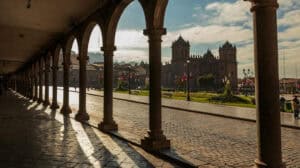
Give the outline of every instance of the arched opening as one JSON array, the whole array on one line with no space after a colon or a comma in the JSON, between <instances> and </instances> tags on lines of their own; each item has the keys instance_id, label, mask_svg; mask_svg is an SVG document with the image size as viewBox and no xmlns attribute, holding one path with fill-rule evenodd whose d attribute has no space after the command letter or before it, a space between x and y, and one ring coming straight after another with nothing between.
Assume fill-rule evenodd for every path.
<instances>
[{"instance_id":1,"label":"arched opening","mask_svg":"<svg viewBox=\"0 0 300 168\"><path fill-rule=\"evenodd\" d=\"M39 89L41 97L40 96L41 101L44 101L45 91L45 61L44 56L39 59L41 59L40 62L40 74L41 72L40 76L40 80L39 78L40 81L41 87L42 85L41 89Z\"/></svg>"},{"instance_id":2,"label":"arched opening","mask_svg":"<svg viewBox=\"0 0 300 168\"><path fill-rule=\"evenodd\" d=\"M101 52L102 42L102 36L101 32L100 27L98 24L94 24L92 30L90 33L88 47L87 53L88 57L87 67L86 72L87 70L87 92L90 89L98 90L99 91L103 89L103 83L104 79L103 75L104 67L104 58L102 50Z\"/></svg>"},{"instance_id":3,"label":"arched opening","mask_svg":"<svg viewBox=\"0 0 300 168\"><path fill-rule=\"evenodd\" d=\"M80 110L86 110L87 113L94 113L89 115L97 118L97 121L101 121L102 117L102 113L94 110L95 108L101 110L103 109L103 103L98 103L104 100L102 97L88 96L91 94L102 95L103 86L104 82L104 58L102 50L101 52L102 42L102 33L99 25L95 22L91 22L87 26L83 35L82 43L87 45L85 46L81 46L86 53L82 53L82 56L87 56L86 65L86 88L85 93L86 99L81 102L87 105L80 105L84 108Z\"/></svg>"},{"instance_id":4,"label":"arched opening","mask_svg":"<svg viewBox=\"0 0 300 168\"><path fill-rule=\"evenodd\" d=\"M64 79L63 81L64 74L63 61L64 63L63 49L60 47L59 46L58 52L57 69L58 67L57 72L57 96L58 102L62 102L63 98L63 83Z\"/></svg>"},{"instance_id":5,"label":"arched opening","mask_svg":"<svg viewBox=\"0 0 300 168\"><path fill-rule=\"evenodd\" d=\"M77 97L79 90L79 61L78 59L79 55L79 51L78 42L76 38L75 38L72 43L72 46L70 52L70 56L69 75L69 102L71 107L76 109L77 111L79 101L78 96Z\"/></svg>"},{"instance_id":6,"label":"arched opening","mask_svg":"<svg viewBox=\"0 0 300 168\"><path fill-rule=\"evenodd\" d=\"M54 54L51 52L49 52L49 59L48 57L49 61L49 73L48 71L49 75L49 98L51 103L51 100L53 96L52 87L53 89L53 67L52 69L53 65L53 60Z\"/></svg>"},{"instance_id":7,"label":"arched opening","mask_svg":"<svg viewBox=\"0 0 300 168\"><path fill-rule=\"evenodd\" d=\"M146 27L145 19L143 9L138 1L133 1L124 11L119 21L116 33L115 42L117 49L114 55L114 77L113 75L114 83L114 95L121 97L131 99L137 96L141 96L140 99L147 100L149 96L149 67L148 40L147 36L144 36L143 31ZM116 121L120 126L119 129L119 133L125 136L129 134L134 135L136 142L140 143L140 141L149 128L149 111L147 106L137 106L133 103L127 102L114 101L113 105L114 113L114 117ZM128 127L132 128L129 132ZM122 126L126 124L126 128Z\"/></svg>"}]
</instances>

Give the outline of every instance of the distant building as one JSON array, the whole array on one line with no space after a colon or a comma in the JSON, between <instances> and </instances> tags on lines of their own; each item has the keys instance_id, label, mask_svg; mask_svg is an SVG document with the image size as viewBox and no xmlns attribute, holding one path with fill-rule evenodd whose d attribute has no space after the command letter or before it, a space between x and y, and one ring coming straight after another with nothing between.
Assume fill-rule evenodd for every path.
<instances>
[{"instance_id":1,"label":"distant building","mask_svg":"<svg viewBox=\"0 0 300 168\"><path fill-rule=\"evenodd\" d=\"M116 63L114 64L113 79L113 84L114 88L117 88L120 80L121 80L128 85L128 77L129 72L128 68L130 65L130 80L131 88L134 89L141 88L145 88L148 71L148 64L141 63L140 65L137 64L133 66L129 64L120 64ZM89 88L102 89L104 86L104 62L95 62L93 63L87 63L86 69L87 79L87 87ZM71 63L69 73L69 87L79 87L79 61L77 60L78 54L72 52L70 58ZM59 63L59 67L57 80L58 86L63 87L63 75L62 56L60 56Z\"/></svg>"},{"instance_id":2,"label":"distant building","mask_svg":"<svg viewBox=\"0 0 300 168\"><path fill-rule=\"evenodd\" d=\"M87 87L92 88L96 88L98 89L103 88L103 78L104 64L99 62L98 63L92 64L88 63L86 67L87 81ZM69 86L72 87L79 87L79 61L77 60L78 54L72 52L70 57L71 65L70 63L69 80ZM62 60L62 56L60 56L59 62L58 79L57 84L58 82L58 86L63 86L63 71Z\"/></svg>"},{"instance_id":3,"label":"distant building","mask_svg":"<svg viewBox=\"0 0 300 168\"><path fill-rule=\"evenodd\" d=\"M188 41L186 41L180 36L177 40L173 42L172 47L172 59L170 64L167 64L162 67L162 86L165 88L170 88L177 89L180 82L184 84L187 77L187 60L191 61L189 62L190 77L190 86L191 90L199 90L204 88L199 81L201 77L210 76L213 80L214 89L220 88L223 84L225 78L230 80L233 91L237 89L238 80L237 75L237 68L236 47L227 41L219 49L219 57L214 56L209 49L203 56L190 54L190 45Z\"/></svg>"},{"instance_id":4,"label":"distant building","mask_svg":"<svg viewBox=\"0 0 300 168\"><path fill-rule=\"evenodd\" d=\"M300 88L300 79L294 78L284 78L280 79L280 92L283 93L298 93Z\"/></svg>"}]
</instances>

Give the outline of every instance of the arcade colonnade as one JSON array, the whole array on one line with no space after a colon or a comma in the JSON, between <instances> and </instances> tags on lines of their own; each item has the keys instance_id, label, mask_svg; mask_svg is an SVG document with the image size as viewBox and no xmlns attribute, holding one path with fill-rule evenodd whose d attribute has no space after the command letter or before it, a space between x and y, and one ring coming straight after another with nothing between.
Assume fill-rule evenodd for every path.
<instances>
[{"instance_id":1,"label":"arcade colonnade","mask_svg":"<svg viewBox=\"0 0 300 168\"><path fill-rule=\"evenodd\" d=\"M69 103L69 79L70 57L72 44L75 38L77 39L79 48L79 54L78 58L80 66L79 75L80 80L79 84L80 88L79 99L79 110L76 115L76 120L83 122L89 120L89 116L86 110L86 69L88 45L91 32L95 25L99 25L102 33L103 45L101 48L104 54L104 109L103 120L99 124L99 129L106 132L118 130L118 126L113 117L113 56L116 49L115 44L115 36L119 19L125 9L133 0L122 0L109 3L104 7L95 12L87 18L81 23L75 26L73 30L59 40L49 46L45 49L43 54L38 56L34 61L29 62L15 74L9 77L9 86L25 96L46 106L50 105L49 94L49 73L52 73L53 96L51 107L53 110L59 108L57 101L57 75L59 55L61 49L63 52L63 84L64 90L63 103L60 112L65 115L72 113ZM276 11L278 7L277 0L250 0L252 5L251 10L253 14L253 23L255 58L256 86L257 120L257 157L255 161L256 167L267 167L274 168L285 167L282 162L279 102L279 92L277 30L277 20ZM149 48L150 79L149 114L149 127L148 136L140 141L144 149L153 151L170 147L170 141L164 135L162 130L161 105L161 37L167 33L164 27L164 18L168 0L139 0L144 12L146 23L146 28L144 31L144 35L148 36ZM44 96L42 89L44 83L45 89ZM52 64L50 67L50 58Z\"/></svg>"}]
</instances>

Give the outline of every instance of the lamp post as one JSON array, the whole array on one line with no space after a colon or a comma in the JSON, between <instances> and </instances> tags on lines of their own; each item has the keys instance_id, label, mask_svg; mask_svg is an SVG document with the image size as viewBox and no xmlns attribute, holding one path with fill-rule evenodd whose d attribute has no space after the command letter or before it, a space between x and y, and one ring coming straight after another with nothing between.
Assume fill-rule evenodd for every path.
<instances>
[{"instance_id":1,"label":"lamp post","mask_svg":"<svg viewBox=\"0 0 300 168\"><path fill-rule=\"evenodd\" d=\"M130 78L131 78L130 74L131 70L131 66L129 64L128 69L128 91L130 95L131 93L131 89Z\"/></svg>"},{"instance_id":2,"label":"lamp post","mask_svg":"<svg viewBox=\"0 0 300 168\"><path fill-rule=\"evenodd\" d=\"M189 66L190 61L188 58L186 62L187 68L187 96L186 100L189 101L190 101L190 84L189 86L190 81L190 77Z\"/></svg>"}]
</instances>

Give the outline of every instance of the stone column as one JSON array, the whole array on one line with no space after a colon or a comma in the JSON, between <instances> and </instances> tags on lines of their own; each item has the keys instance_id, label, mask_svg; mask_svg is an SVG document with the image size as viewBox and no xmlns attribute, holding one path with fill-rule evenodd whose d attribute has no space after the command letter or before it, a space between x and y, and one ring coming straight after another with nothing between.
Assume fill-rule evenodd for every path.
<instances>
[{"instance_id":1,"label":"stone column","mask_svg":"<svg viewBox=\"0 0 300 168\"><path fill-rule=\"evenodd\" d=\"M26 97L27 99L28 95L28 91L27 93L28 88L27 81L27 75L25 72L23 75L23 87L22 85L23 89L23 93L24 97Z\"/></svg>"},{"instance_id":2,"label":"stone column","mask_svg":"<svg viewBox=\"0 0 300 168\"><path fill-rule=\"evenodd\" d=\"M45 80L44 78L45 86L45 99L43 104L44 106L48 106L50 104L49 97L49 78L50 66L49 57L48 55L44 58L45 64L45 76L44 74Z\"/></svg>"},{"instance_id":3,"label":"stone column","mask_svg":"<svg viewBox=\"0 0 300 168\"><path fill-rule=\"evenodd\" d=\"M86 77L86 66L88 58L87 53L88 52L84 49L82 49L78 58L80 66L79 73L79 91L80 89L79 96L79 110L75 117L76 120L79 121L87 121L89 120L89 116L86 111L86 82L87 84ZM83 50L85 51L82 51Z\"/></svg>"},{"instance_id":4,"label":"stone column","mask_svg":"<svg viewBox=\"0 0 300 168\"><path fill-rule=\"evenodd\" d=\"M107 47L102 47L102 51L104 52L104 114L103 121L98 125L99 129L105 132L108 131L116 131L118 130L118 126L114 120L113 119L113 72L113 53L116 48L115 47L111 47L105 46Z\"/></svg>"},{"instance_id":5,"label":"stone column","mask_svg":"<svg viewBox=\"0 0 300 168\"><path fill-rule=\"evenodd\" d=\"M57 102L57 76L58 66L53 64L52 69L52 83L53 81L52 85L53 89L52 87L53 90L52 101L51 109L55 109L59 108L59 106ZM53 62L54 64L54 61Z\"/></svg>"},{"instance_id":6,"label":"stone column","mask_svg":"<svg viewBox=\"0 0 300 168\"><path fill-rule=\"evenodd\" d=\"M38 100L38 84L37 69L35 65L33 76L34 74L34 95L33 100L36 101Z\"/></svg>"},{"instance_id":7,"label":"stone column","mask_svg":"<svg viewBox=\"0 0 300 168\"><path fill-rule=\"evenodd\" d=\"M30 70L29 75L29 98L32 99L33 99L33 75L32 70Z\"/></svg>"},{"instance_id":8,"label":"stone column","mask_svg":"<svg viewBox=\"0 0 300 168\"><path fill-rule=\"evenodd\" d=\"M254 34L255 70L256 100L257 108L256 106L257 116L257 137L258 149L257 158L255 161L256 167L263 168L279 168L284 167L282 162L281 143L281 131L279 103L279 86L278 63L278 52L276 12L278 5L277 0L263 0L259 1L257 0L252 2L252 6L251 11L253 12Z\"/></svg>"},{"instance_id":9,"label":"stone column","mask_svg":"<svg viewBox=\"0 0 300 168\"><path fill-rule=\"evenodd\" d=\"M65 115L67 115L71 113L72 111L69 105L69 73L70 63L70 59L69 57L71 56L66 56L69 54L64 53L65 55L64 54L63 71L63 89L64 87L63 92L63 106L61 110L61 113Z\"/></svg>"},{"instance_id":10,"label":"stone column","mask_svg":"<svg viewBox=\"0 0 300 168\"><path fill-rule=\"evenodd\" d=\"M148 150L157 150L166 148L170 148L170 141L166 139L163 133L161 125L162 121L161 114L161 44L162 40L161 39L162 35L166 34L166 29L153 29L149 30L145 30L143 34L148 35L149 39L149 68L150 72L149 76L150 82L150 93L149 98L150 96L149 104L150 102L149 119L149 123L150 129L148 132L148 137L146 137L141 141L142 147Z\"/></svg>"},{"instance_id":11,"label":"stone column","mask_svg":"<svg viewBox=\"0 0 300 168\"><path fill-rule=\"evenodd\" d=\"M43 71L42 62L40 59L39 64L39 96L38 103L42 103L43 101L43 86L42 82L43 76Z\"/></svg>"},{"instance_id":12,"label":"stone column","mask_svg":"<svg viewBox=\"0 0 300 168\"><path fill-rule=\"evenodd\" d=\"M23 86L24 90L23 93L26 98L28 98L28 80L27 73L24 73L23 76Z\"/></svg>"},{"instance_id":13,"label":"stone column","mask_svg":"<svg viewBox=\"0 0 300 168\"><path fill-rule=\"evenodd\" d=\"M30 83L29 87L30 91L29 89L29 95L30 99L33 99L33 86L34 84L33 83L34 77L32 69L30 72L29 83Z\"/></svg>"}]
</instances>

